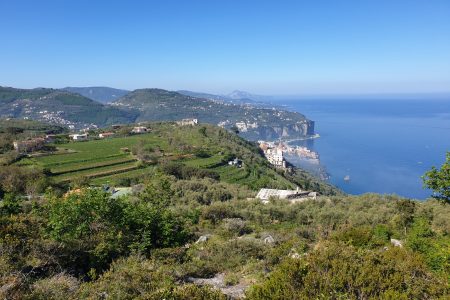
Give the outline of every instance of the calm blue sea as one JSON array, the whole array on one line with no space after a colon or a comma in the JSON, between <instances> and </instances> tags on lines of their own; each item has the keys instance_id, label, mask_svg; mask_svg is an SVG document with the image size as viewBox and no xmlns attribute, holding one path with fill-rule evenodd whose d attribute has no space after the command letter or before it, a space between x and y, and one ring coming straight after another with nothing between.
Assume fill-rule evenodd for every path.
<instances>
[{"instance_id":1,"label":"calm blue sea","mask_svg":"<svg viewBox=\"0 0 450 300\"><path fill-rule=\"evenodd\" d=\"M420 176L432 166L440 166L444 161L446 151L450 151L450 100L338 100L314 100L282 101L289 108L302 113L316 122L316 132L320 134L320 138L299 143L315 150L320 154L321 165L325 167L330 177L329 181L350 194L359 194L368 192L387 193L393 193L410 198L425 199L430 195L430 191L423 189ZM343 181L346 175L350 175L350 182Z\"/></svg>"}]
</instances>

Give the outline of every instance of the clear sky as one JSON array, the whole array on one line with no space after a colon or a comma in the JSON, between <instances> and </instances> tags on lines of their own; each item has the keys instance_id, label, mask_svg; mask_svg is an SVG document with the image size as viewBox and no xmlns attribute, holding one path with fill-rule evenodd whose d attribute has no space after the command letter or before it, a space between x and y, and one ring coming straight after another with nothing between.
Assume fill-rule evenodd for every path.
<instances>
[{"instance_id":1,"label":"clear sky","mask_svg":"<svg viewBox=\"0 0 450 300\"><path fill-rule=\"evenodd\" d=\"M154 87L223 93L238 89L263 94L302 94L426 92L450 92L450 0L338 0L280 1L212 0L156 1L14 0L0 0L0 85L19 87L107 86L130 89Z\"/></svg>"}]
</instances>

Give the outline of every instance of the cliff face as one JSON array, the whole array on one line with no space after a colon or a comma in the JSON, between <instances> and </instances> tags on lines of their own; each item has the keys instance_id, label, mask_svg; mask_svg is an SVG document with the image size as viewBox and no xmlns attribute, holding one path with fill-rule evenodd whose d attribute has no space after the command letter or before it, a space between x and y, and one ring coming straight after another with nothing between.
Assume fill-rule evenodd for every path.
<instances>
[{"instance_id":1,"label":"cliff face","mask_svg":"<svg viewBox=\"0 0 450 300\"><path fill-rule=\"evenodd\" d=\"M266 125L258 127L259 128L249 129L245 132L240 132L240 135L246 139L255 141L260 140L267 140L288 139L302 138L307 136L314 135L314 121L308 120L305 120L291 124L288 123L271 126Z\"/></svg>"}]
</instances>

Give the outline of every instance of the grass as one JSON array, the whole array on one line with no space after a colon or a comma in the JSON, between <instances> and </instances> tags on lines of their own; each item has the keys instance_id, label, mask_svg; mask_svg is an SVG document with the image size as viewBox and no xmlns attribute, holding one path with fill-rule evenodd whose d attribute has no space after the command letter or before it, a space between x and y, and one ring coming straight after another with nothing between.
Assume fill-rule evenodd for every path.
<instances>
[{"instance_id":1,"label":"grass","mask_svg":"<svg viewBox=\"0 0 450 300\"><path fill-rule=\"evenodd\" d=\"M184 164L190 166L200 168L210 168L222 163L226 163L227 162L223 162L224 158L224 156L220 155L216 155L206 158L199 158L189 159L184 162Z\"/></svg>"},{"instance_id":2,"label":"grass","mask_svg":"<svg viewBox=\"0 0 450 300\"><path fill-rule=\"evenodd\" d=\"M54 178L56 182L70 181L74 178L81 176L86 176L90 178L100 177L118 173L126 172L128 171L137 169L138 165L134 162L130 162L128 163L124 163L117 165L111 165L107 166L76 171L55 176Z\"/></svg>"},{"instance_id":3,"label":"grass","mask_svg":"<svg viewBox=\"0 0 450 300\"><path fill-rule=\"evenodd\" d=\"M83 142L75 142L58 145L58 148L71 151L64 154L58 154L33 158L32 160L43 167L49 169L54 175L55 182L67 182L78 176L86 176L90 178L95 178L95 182L102 183L112 176L119 175L125 177L133 174L133 172L139 171L136 160L131 154L122 152L121 148L131 148L142 139L147 145L156 146L161 146L167 143L161 138L153 134L143 134L126 137L122 137L100 140L95 140Z\"/></svg>"},{"instance_id":4,"label":"grass","mask_svg":"<svg viewBox=\"0 0 450 300\"><path fill-rule=\"evenodd\" d=\"M123 157L101 160L97 160L94 162L90 161L86 162L81 162L83 163L77 162L66 164L53 168L51 168L51 172L55 175L90 169L93 169L106 166L119 165L125 163L131 162L135 162L137 160L129 156L125 156L127 157Z\"/></svg>"},{"instance_id":5,"label":"grass","mask_svg":"<svg viewBox=\"0 0 450 300\"><path fill-rule=\"evenodd\" d=\"M148 166L150 167L138 168L140 169L129 170L129 171L116 174L109 175L107 176L97 177L91 180L91 184L94 185L98 186L104 184L111 183L123 178L141 178L149 174L152 174L154 170L154 166Z\"/></svg>"},{"instance_id":6,"label":"grass","mask_svg":"<svg viewBox=\"0 0 450 300\"><path fill-rule=\"evenodd\" d=\"M243 184L255 189L266 186L270 182L279 186L293 186L290 182L270 168L258 167L252 159L245 161L243 169L227 165L227 158L235 151L244 151L239 154L233 154L241 156L246 150L248 156L249 150L237 145L240 141L223 142L217 134L216 129L209 131L210 136L201 133L198 127L184 127L175 129L173 125L165 124L155 125L153 132L145 134L81 142L74 142L56 145L60 150L53 155L34 157L22 161L27 164L37 164L50 170L56 182L68 182L79 176L85 176L91 178L91 184L100 185L108 182L112 182L125 178L138 178L150 173L154 166L144 167L138 164L136 158L120 149L126 148L131 149L141 141L145 143L145 148L158 148L165 153L165 161L178 161L188 166L204 169L208 169L217 172L222 180L229 183ZM197 157L199 151L205 153L208 157Z\"/></svg>"}]
</instances>

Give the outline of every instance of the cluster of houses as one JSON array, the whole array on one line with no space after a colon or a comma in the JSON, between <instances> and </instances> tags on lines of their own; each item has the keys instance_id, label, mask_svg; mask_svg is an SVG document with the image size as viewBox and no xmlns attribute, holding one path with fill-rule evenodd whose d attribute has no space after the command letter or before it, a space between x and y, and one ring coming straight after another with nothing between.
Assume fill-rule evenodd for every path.
<instances>
[{"instance_id":1,"label":"cluster of houses","mask_svg":"<svg viewBox=\"0 0 450 300\"><path fill-rule=\"evenodd\" d=\"M83 141L88 140L89 136L87 132L83 132L85 133L78 133L69 135L70 139L74 141ZM150 132L150 129L144 126L135 126L131 131L132 134L141 134ZM192 125L197 125L198 123L198 119L181 119L183 120L177 122L178 125L185 126ZM98 134L98 138L102 139L111 137L115 135L115 132L104 132ZM120 124L111 126L116 130L121 128Z\"/></svg>"},{"instance_id":2,"label":"cluster of houses","mask_svg":"<svg viewBox=\"0 0 450 300\"><path fill-rule=\"evenodd\" d=\"M280 145L276 146L273 142L270 142L258 141L260 147L263 151L265 156L270 163L274 166L278 168L287 169L287 166L286 161L283 155L283 150Z\"/></svg>"},{"instance_id":3,"label":"cluster of houses","mask_svg":"<svg viewBox=\"0 0 450 300\"><path fill-rule=\"evenodd\" d=\"M89 135L86 131L85 133L77 133L69 135L70 139L73 141L84 141L89 139ZM131 131L132 134L137 134L146 133L150 131L147 127L141 126L135 126ZM117 133L113 132L103 132L98 134L98 138L102 139L109 138L115 135ZM118 125L116 125L114 129L119 129Z\"/></svg>"},{"instance_id":4,"label":"cluster of houses","mask_svg":"<svg viewBox=\"0 0 450 300\"><path fill-rule=\"evenodd\" d=\"M250 129L255 129L259 127L257 123L255 122L251 123L241 122L236 122L235 124L239 131L242 132L246 132Z\"/></svg>"}]
</instances>

